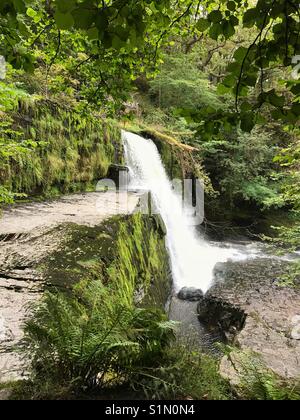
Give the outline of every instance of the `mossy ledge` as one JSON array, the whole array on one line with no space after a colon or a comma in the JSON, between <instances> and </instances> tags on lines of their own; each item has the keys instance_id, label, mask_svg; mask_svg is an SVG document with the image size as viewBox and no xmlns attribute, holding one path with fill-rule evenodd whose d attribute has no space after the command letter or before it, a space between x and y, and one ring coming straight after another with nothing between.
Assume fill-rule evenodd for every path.
<instances>
[{"instance_id":1,"label":"mossy ledge","mask_svg":"<svg viewBox=\"0 0 300 420\"><path fill-rule=\"evenodd\" d=\"M65 225L64 231L65 239L62 247L46 258L40 265L39 270L43 272L46 280L51 290L53 286L62 290L66 290L84 278L91 280L101 279L102 283L109 285L111 279L123 278L118 280L125 285L128 281L136 286L134 293L136 301L143 305L148 304L164 308L171 291L171 273L169 263L169 257L165 245L163 232L155 217L144 216L138 213L133 215L113 217L105 221L101 225L92 227L77 225L72 223Z\"/></svg>"},{"instance_id":2,"label":"mossy ledge","mask_svg":"<svg viewBox=\"0 0 300 420\"><path fill-rule=\"evenodd\" d=\"M119 128L113 120L103 119L98 115L84 112L75 107L62 105L55 101L29 97L19 99L17 108L4 115L1 115L1 119L9 119L12 132L17 133L20 144L25 140L31 140L31 149L25 153L19 153L1 162L0 171L0 182L7 190L31 196L50 196L62 193L94 189L93 183L107 175L111 163L123 164L123 153Z\"/></svg>"}]
</instances>

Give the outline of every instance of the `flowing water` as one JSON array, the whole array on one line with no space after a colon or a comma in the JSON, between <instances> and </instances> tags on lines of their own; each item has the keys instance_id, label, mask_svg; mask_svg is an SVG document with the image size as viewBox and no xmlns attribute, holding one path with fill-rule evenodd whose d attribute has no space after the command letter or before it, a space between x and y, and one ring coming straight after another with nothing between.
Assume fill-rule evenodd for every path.
<instances>
[{"instance_id":1,"label":"flowing water","mask_svg":"<svg viewBox=\"0 0 300 420\"><path fill-rule=\"evenodd\" d=\"M154 143L150 140L128 132L123 132L123 140L125 147L126 157L127 163L130 169L131 179L131 187L151 192L152 199L155 205L157 211L163 219L167 230L166 242L170 256L173 275L174 288L176 292L183 287L193 287L200 288L204 293L208 290L211 284L213 277L213 270L217 262L226 261L231 254L231 250L212 245L199 235L194 226L190 226L189 220L183 211L182 198L174 190L166 172L159 153Z\"/></svg>"},{"instance_id":2,"label":"flowing water","mask_svg":"<svg viewBox=\"0 0 300 420\"><path fill-rule=\"evenodd\" d=\"M122 132L127 164L130 171L130 178L129 189L138 190L144 192L150 192L154 203L150 208L160 214L164 221L167 230L166 243L170 256L173 278L174 292L170 298L168 309L169 318L179 322L178 336L188 340L189 346L202 349L220 355L214 344L224 339L222 332L210 328L204 323L199 322L197 314L197 302L183 301L177 298L176 293L183 287L192 287L199 288L205 293L212 285L219 275L214 269L217 263L231 261L256 260L259 273L261 265L260 258L278 259L290 261L300 257L297 255L278 257L268 254L264 244L247 240L231 242L213 242L200 234L196 227L189 224L190 220L182 210L182 195L177 194L166 172L159 153L155 145L152 141L128 132ZM239 269L243 278L243 264Z\"/></svg>"},{"instance_id":3,"label":"flowing water","mask_svg":"<svg viewBox=\"0 0 300 420\"><path fill-rule=\"evenodd\" d=\"M158 151L153 141L128 132L123 131L122 135L125 148L126 161L130 171L130 181L129 188L137 190L150 191L156 212L160 214L164 221L167 231L166 243L170 256L173 275L174 291L178 292L182 287L191 287L200 288L204 293L212 286L214 266L218 263L230 260L239 261L250 259L267 258L286 260L295 260L295 255L278 257L268 254L264 244L252 241L232 242L222 242L218 243L210 241L201 236L195 226L190 226L190 220L183 211L182 195L177 193L167 174Z\"/></svg>"}]
</instances>

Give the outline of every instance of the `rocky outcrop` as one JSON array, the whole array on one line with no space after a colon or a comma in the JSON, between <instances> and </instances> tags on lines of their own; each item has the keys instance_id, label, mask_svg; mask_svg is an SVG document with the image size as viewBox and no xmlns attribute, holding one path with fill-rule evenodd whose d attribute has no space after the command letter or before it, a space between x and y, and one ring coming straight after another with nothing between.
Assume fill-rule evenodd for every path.
<instances>
[{"instance_id":1,"label":"rocky outcrop","mask_svg":"<svg viewBox=\"0 0 300 420\"><path fill-rule=\"evenodd\" d=\"M71 195L49 202L18 205L9 210L4 211L3 216L0 220L0 382L6 382L26 377L28 363L24 359L22 341L23 334L22 325L30 313L30 305L40 297L46 285L54 284L58 287L65 286L67 272L69 285L83 276L80 269L95 269L95 258L99 253L100 247L105 247L109 250L112 245L110 226L106 229L98 227L104 220L117 214L131 213L136 207L139 197L135 195L128 195L127 199L116 199L115 193L106 193L91 193ZM72 235L75 237L72 250L66 249L65 244ZM75 228L77 235L73 234Z\"/></svg>"},{"instance_id":2,"label":"rocky outcrop","mask_svg":"<svg viewBox=\"0 0 300 420\"><path fill-rule=\"evenodd\" d=\"M192 287L184 287L179 291L178 295L177 295L179 299L184 300L193 301L198 301L203 298L203 293L201 289L199 289Z\"/></svg>"},{"instance_id":3,"label":"rocky outcrop","mask_svg":"<svg viewBox=\"0 0 300 420\"><path fill-rule=\"evenodd\" d=\"M125 188L128 186L129 178L128 180L129 173L129 169L127 166L115 164L111 164L109 168L107 176L107 180L108 179L112 180L115 184L116 188Z\"/></svg>"},{"instance_id":4,"label":"rocky outcrop","mask_svg":"<svg viewBox=\"0 0 300 420\"><path fill-rule=\"evenodd\" d=\"M260 355L267 367L271 369L279 375L286 378L300 378L300 342L299 338L300 300L300 289L289 287L282 287L280 283L282 274L287 272L291 263L275 259L258 259L239 262L227 262L216 267L216 281L203 300L199 302L198 307L199 316L209 322L219 326L225 333L230 333L227 337L243 350L252 351ZM233 377L237 375L228 360L224 358L221 364L221 369L226 376Z\"/></svg>"},{"instance_id":5,"label":"rocky outcrop","mask_svg":"<svg viewBox=\"0 0 300 420\"><path fill-rule=\"evenodd\" d=\"M215 297L203 296L199 301L197 308L198 316L199 320L210 327L216 327L223 334L223 338L229 341L233 341L235 336L243 327L245 323L246 317L244 310L230 303L224 301Z\"/></svg>"}]
</instances>

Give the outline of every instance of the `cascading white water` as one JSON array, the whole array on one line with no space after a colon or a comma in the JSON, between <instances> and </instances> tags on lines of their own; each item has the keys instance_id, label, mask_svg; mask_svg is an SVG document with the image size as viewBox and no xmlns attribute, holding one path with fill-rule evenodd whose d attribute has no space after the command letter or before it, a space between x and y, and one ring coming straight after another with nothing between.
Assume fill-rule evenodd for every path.
<instances>
[{"instance_id":1,"label":"cascading white water","mask_svg":"<svg viewBox=\"0 0 300 420\"><path fill-rule=\"evenodd\" d=\"M123 131L122 135L126 153L126 158L130 171L132 179L132 187L150 191L157 210L161 215L166 226L167 232L166 241L170 256L173 275L174 287L175 291L179 291L183 287L192 287L199 288L205 293L211 285L214 267L217 262L226 261L229 256L227 250L212 246L196 233L195 227L190 226L187 217L183 214L181 198L173 191L172 185L167 175L158 151L155 145L152 141L128 132Z\"/></svg>"}]
</instances>

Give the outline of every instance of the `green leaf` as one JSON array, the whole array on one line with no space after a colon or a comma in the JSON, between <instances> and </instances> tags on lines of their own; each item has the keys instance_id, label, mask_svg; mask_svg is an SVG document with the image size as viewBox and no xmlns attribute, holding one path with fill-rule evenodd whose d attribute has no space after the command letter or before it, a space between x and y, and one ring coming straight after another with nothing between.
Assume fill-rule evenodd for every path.
<instances>
[{"instance_id":1,"label":"green leaf","mask_svg":"<svg viewBox=\"0 0 300 420\"><path fill-rule=\"evenodd\" d=\"M235 75L236 76L238 76L240 73L241 68L241 64L238 62L234 62L230 63L227 67L227 71Z\"/></svg>"},{"instance_id":2,"label":"green leaf","mask_svg":"<svg viewBox=\"0 0 300 420\"><path fill-rule=\"evenodd\" d=\"M100 13L102 14L97 15L96 20L96 26L98 27L99 31L105 31L105 30L108 26L109 22L107 17L105 13Z\"/></svg>"},{"instance_id":3,"label":"green leaf","mask_svg":"<svg viewBox=\"0 0 300 420\"><path fill-rule=\"evenodd\" d=\"M249 113L242 113L241 116L241 129L246 132L251 132L255 124L253 114L248 112Z\"/></svg>"},{"instance_id":4,"label":"green leaf","mask_svg":"<svg viewBox=\"0 0 300 420\"><path fill-rule=\"evenodd\" d=\"M230 74L226 76L223 81L223 85L227 87L233 87L236 83L236 76L235 78L234 74Z\"/></svg>"},{"instance_id":5,"label":"green leaf","mask_svg":"<svg viewBox=\"0 0 300 420\"><path fill-rule=\"evenodd\" d=\"M105 48L111 48L112 46L112 38L111 34L110 34L106 32L104 35L103 40L103 44Z\"/></svg>"},{"instance_id":6,"label":"green leaf","mask_svg":"<svg viewBox=\"0 0 300 420\"><path fill-rule=\"evenodd\" d=\"M266 98L269 103L276 107L283 107L285 102L285 100L283 96L278 96L273 89L271 91L267 92L267 94Z\"/></svg>"},{"instance_id":7,"label":"green leaf","mask_svg":"<svg viewBox=\"0 0 300 420\"><path fill-rule=\"evenodd\" d=\"M240 107L242 112L245 113L252 110L252 106L249 102L245 101L241 104L241 106Z\"/></svg>"},{"instance_id":8,"label":"green leaf","mask_svg":"<svg viewBox=\"0 0 300 420\"><path fill-rule=\"evenodd\" d=\"M216 10L209 13L208 18L208 20L214 23L217 23L221 21L223 17L221 12L218 10Z\"/></svg>"},{"instance_id":9,"label":"green leaf","mask_svg":"<svg viewBox=\"0 0 300 420\"><path fill-rule=\"evenodd\" d=\"M274 3L270 12L270 16L275 19L283 12L284 12L285 4L285 2L274 2Z\"/></svg>"},{"instance_id":10,"label":"green leaf","mask_svg":"<svg viewBox=\"0 0 300 420\"><path fill-rule=\"evenodd\" d=\"M209 34L212 39L217 40L220 34L221 35L223 33L222 26L220 23L215 23L217 24L213 24L210 29Z\"/></svg>"},{"instance_id":11,"label":"green leaf","mask_svg":"<svg viewBox=\"0 0 300 420\"><path fill-rule=\"evenodd\" d=\"M130 10L129 6L125 5L127 6L124 6L120 12L120 14L122 17L126 17L130 15Z\"/></svg>"},{"instance_id":12,"label":"green leaf","mask_svg":"<svg viewBox=\"0 0 300 420\"><path fill-rule=\"evenodd\" d=\"M282 34L282 33L284 30L284 25L282 23L279 23L275 24L272 28L273 33L276 34Z\"/></svg>"},{"instance_id":13,"label":"green leaf","mask_svg":"<svg viewBox=\"0 0 300 420\"><path fill-rule=\"evenodd\" d=\"M243 23L245 27L250 27L254 25L255 21L259 16L259 11L255 8L251 8L253 9L248 9L245 13L243 19Z\"/></svg>"},{"instance_id":14,"label":"green leaf","mask_svg":"<svg viewBox=\"0 0 300 420\"><path fill-rule=\"evenodd\" d=\"M210 27L211 23L206 19L204 18L200 18L197 23L196 26L199 31L203 32Z\"/></svg>"},{"instance_id":15,"label":"green leaf","mask_svg":"<svg viewBox=\"0 0 300 420\"><path fill-rule=\"evenodd\" d=\"M254 87L256 85L257 81L257 73L253 73L251 74L247 74L245 78L244 79L245 85L246 83L249 87L250 86Z\"/></svg>"},{"instance_id":16,"label":"green leaf","mask_svg":"<svg viewBox=\"0 0 300 420\"><path fill-rule=\"evenodd\" d=\"M92 11L83 9L77 9L72 11L72 15L75 23L75 27L79 29L87 29L94 23L95 19L95 17Z\"/></svg>"},{"instance_id":17,"label":"green leaf","mask_svg":"<svg viewBox=\"0 0 300 420\"><path fill-rule=\"evenodd\" d=\"M64 14L69 13L75 8L76 2L75 0L56 0L56 4L59 11Z\"/></svg>"},{"instance_id":18,"label":"green leaf","mask_svg":"<svg viewBox=\"0 0 300 420\"><path fill-rule=\"evenodd\" d=\"M238 92L239 96L241 96L246 97L249 93L249 88L247 86L243 85L242 84L239 88L239 94ZM236 92L236 89L235 90Z\"/></svg>"},{"instance_id":19,"label":"green leaf","mask_svg":"<svg viewBox=\"0 0 300 420\"><path fill-rule=\"evenodd\" d=\"M227 8L232 11L234 11L236 9L236 5L234 1L228 1L227 4Z\"/></svg>"},{"instance_id":20,"label":"green leaf","mask_svg":"<svg viewBox=\"0 0 300 420\"><path fill-rule=\"evenodd\" d=\"M300 83L296 84L294 84L291 89L291 92L295 95L299 95L300 93Z\"/></svg>"},{"instance_id":21,"label":"green leaf","mask_svg":"<svg viewBox=\"0 0 300 420\"><path fill-rule=\"evenodd\" d=\"M233 26L237 26L239 23L238 17L237 19L236 17L232 15L229 20L230 22Z\"/></svg>"},{"instance_id":22,"label":"green leaf","mask_svg":"<svg viewBox=\"0 0 300 420\"><path fill-rule=\"evenodd\" d=\"M116 27L115 30L116 35L123 41L126 42L129 36L129 30L119 25L119 26Z\"/></svg>"},{"instance_id":23,"label":"green leaf","mask_svg":"<svg viewBox=\"0 0 300 420\"><path fill-rule=\"evenodd\" d=\"M226 39L228 39L234 35L235 34L235 30L233 25L232 25L230 21L223 21L222 27L223 31L223 33Z\"/></svg>"},{"instance_id":24,"label":"green leaf","mask_svg":"<svg viewBox=\"0 0 300 420\"><path fill-rule=\"evenodd\" d=\"M112 47L118 50L124 45L124 42L116 35L115 35L112 40Z\"/></svg>"},{"instance_id":25,"label":"green leaf","mask_svg":"<svg viewBox=\"0 0 300 420\"><path fill-rule=\"evenodd\" d=\"M37 16L37 12L33 9L32 8L28 8L26 12L26 13L29 17L33 18Z\"/></svg>"},{"instance_id":26,"label":"green leaf","mask_svg":"<svg viewBox=\"0 0 300 420\"><path fill-rule=\"evenodd\" d=\"M278 120L279 120L284 118L284 114L278 109L274 109L271 113L273 119Z\"/></svg>"},{"instance_id":27,"label":"green leaf","mask_svg":"<svg viewBox=\"0 0 300 420\"><path fill-rule=\"evenodd\" d=\"M26 25L21 21L19 21L18 24L19 31L21 35L25 37L29 36L30 33Z\"/></svg>"},{"instance_id":28,"label":"green leaf","mask_svg":"<svg viewBox=\"0 0 300 420\"><path fill-rule=\"evenodd\" d=\"M74 19L71 13L69 13L63 14L58 11L57 10L54 16L56 23L59 29L66 30L71 28L74 24Z\"/></svg>"},{"instance_id":29,"label":"green leaf","mask_svg":"<svg viewBox=\"0 0 300 420\"><path fill-rule=\"evenodd\" d=\"M258 114L256 118L256 124L266 124L267 122L266 118L261 114Z\"/></svg>"},{"instance_id":30,"label":"green leaf","mask_svg":"<svg viewBox=\"0 0 300 420\"><path fill-rule=\"evenodd\" d=\"M291 108L292 113L297 116L300 116L300 103L293 103L292 107Z\"/></svg>"},{"instance_id":31,"label":"green leaf","mask_svg":"<svg viewBox=\"0 0 300 420\"><path fill-rule=\"evenodd\" d=\"M94 40L98 39L99 35L98 29L96 27L92 27L94 28L90 28L87 32L87 35L89 39Z\"/></svg>"},{"instance_id":32,"label":"green leaf","mask_svg":"<svg viewBox=\"0 0 300 420\"><path fill-rule=\"evenodd\" d=\"M219 84L217 87L217 92L219 95L223 95L230 92L231 90L231 88L226 86L223 84Z\"/></svg>"},{"instance_id":33,"label":"green leaf","mask_svg":"<svg viewBox=\"0 0 300 420\"><path fill-rule=\"evenodd\" d=\"M17 12L22 13L24 13L26 10L25 4L23 0L13 0L14 6Z\"/></svg>"},{"instance_id":34,"label":"green leaf","mask_svg":"<svg viewBox=\"0 0 300 420\"><path fill-rule=\"evenodd\" d=\"M235 60L236 60L241 63L244 59L247 53L248 49L245 47L241 46L235 51L233 56Z\"/></svg>"},{"instance_id":35,"label":"green leaf","mask_svg":"<svg viewBox=\"0 0 300 420\"><path fill-rule=\"evenodd\" d=\"M297 122L298 122L298 116L293 113L294 112L288 111L286 118L289 122L293 124Z\"/></svg>"}]
</instances>

